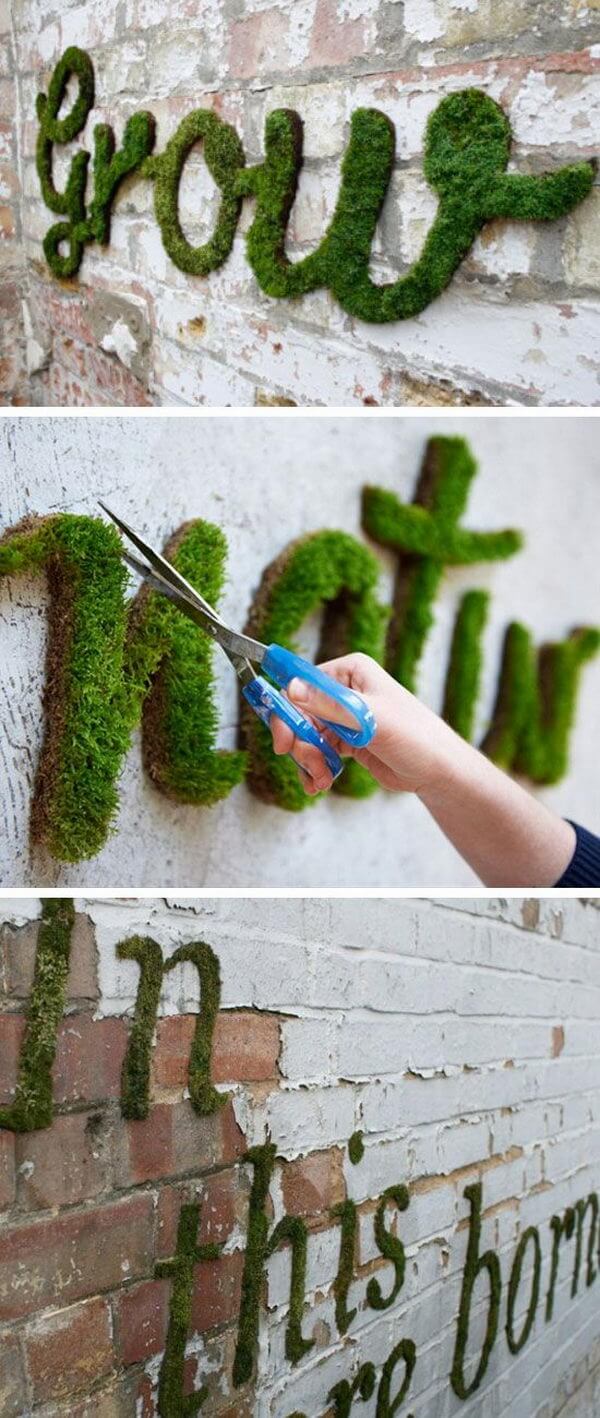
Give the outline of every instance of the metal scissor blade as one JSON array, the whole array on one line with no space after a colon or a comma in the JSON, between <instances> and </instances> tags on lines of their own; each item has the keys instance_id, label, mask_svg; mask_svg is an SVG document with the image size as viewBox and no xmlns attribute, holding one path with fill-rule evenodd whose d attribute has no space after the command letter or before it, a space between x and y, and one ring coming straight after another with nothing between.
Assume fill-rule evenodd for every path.
<instances>
[{"instance_id":1,"label":"metal scissor blade","mask_svg":"<svg viewBox=\"0 0 600 1418\"><path fill-rule=\"evenodd\" d=\"M248 657L261 664L267 649L262 643L232 631L221 618L196 590L169 562L152 548L126 523L99 500L99 504L110 518L147 559L149 566L127 551L123 551L123 559L154 591L167 596L178 609L220 644L231 660L238 674L245 676L247 671L246 664Z\"/></svg>"},{"instance_id":2,"label":"metal scissor blade","mask_svg":"<svg viewBox=\"0 0 600 1418\"><path fill-rule=\"evenodd\" d=\"M110 518L145 557L152 569L156 571L160 577L167 581L174 589L178 590L185 596L201 606L209 617L218 624L227 629L222 619L210 604L185 579L175 568L171 563L141 538L141 536L103 502L99 499L99 504Z\"/></svg>"}]
</instances>

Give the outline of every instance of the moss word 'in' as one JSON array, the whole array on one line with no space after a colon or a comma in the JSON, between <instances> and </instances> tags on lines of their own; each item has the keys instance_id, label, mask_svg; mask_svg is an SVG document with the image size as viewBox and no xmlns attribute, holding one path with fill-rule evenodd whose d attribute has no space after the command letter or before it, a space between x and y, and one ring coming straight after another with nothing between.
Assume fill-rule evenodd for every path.
<instances>
[{"instance_id":1,"label":"moss word 'in'","mask_svg":"<svg viewBox=\"0 0 600 1418\"><path fill-rule=\"evenodd\" d=\"M31 821L32 841L44 844L59 860L78 861L95 855L104 844L118 808L117 779L145 698L144 760L157 787L180 801L210 805L226 795L246 771L243 753L215 751L216 713L213 700L212 643L162 597L143 589L128 610L125 599L127 574L121 558L121 542L115 530L100 520L65 514L23 522L0 540L0 576L45 570L49 588L49 629L45 699L46 728L35 785ZM176 566L214 604L218 602L223 579L226 544L221 530L201 521L185 524L172 543Z\"/></svg>"},{"instance_id":2,"label":"moss word 'in'","mask_svg":"<svg viewBox=\"0 0 600 1418\"><path fill-rule=\"evenodd\" d=\"M576 163L541 176L507 173L512 138L509 120L497 103L480 90L471 88L445 97L428 120L423 173L438 198L438 209L421 253L408 272L389 284L376 284L369 273L373 241L394 168L396 131L385 114L375 109L357 109L352 116L336 207L330 225L318 247L308 257L291 263L286 253L286 236L303 160L303 127L298 113L281 108L266 117L263 162L247 169L240 139L233 128L208 109L197 109L183 119L161 155L153 155L156 125L150 112L135 113L125 126L122 149L116 154L113 130L102 124L94 129L93 194L88 208L85 203L90 155L84 149L74 156L64 192L58 192L53 181L53 148L79 136L94 104L94 72L90 56L73 46L63 54L53 73L47 94L38 95L37 167L44 201L51 210L67 219L52 226L44 241L45 258L54 274L63 278L77 273L88 241L108 242L111 210L123 177L139 170L155 182L155 209L165 249L179 269L202 277L222 265L231 251L244 196L255 199L255 213L247 235L247 257L263 292L274 297L297 297L320 288L329 289L346 312L364 321L380 323L418 316L444 290L487 222L499 218L524 221L555 220L571 211L590 192L594 172L591 162ZM186 240L179 218L179 189L188 154L202 141L206 165L222 196L212 237L196 248ZM58 118L71 76L77 77L78 93L67 116Z\"/></svg>"},{"instance_id":3,"label":"moss word 'in'","mask_svg":"<svg viewBox=\"0 0 600 1418\"><path fill-rule=\"evenodd\" d=\"M500 1262L496 1252L489 1250L480 1256L482 1197L482 1184L478 1183L466 1187L463 1194L471 1206L467 1252L463 1277L455 1346L451 1375L452 1388L460 1399L465 1400L479 1387L484 1377L497 1334L501 1295L501 1279ZM486 1329L479 1363L470 1384L465 1379L465 1359L468 1345L470 1316L474 1289L478 1277L484 1270L488 1273L490 1294Z\"/></svg>"},{"instance_id":4,"label":"moss word 'in'","mask_svg":"<svg viewBox=\"0 0 600 1418\"><path fill-rule=\"evenodd\" d=\"M75 916L73 900L67 899L44 899L37 941L33 983L27 1011L25 1033L20 1052L19 1065L14 1101L10 1107L0 1109L0 1127L20 1132L28 1132L49 1127L53 1119L52 1072L56 1049L57 1033L63 1013L70 958L71 937Z\"/></svg>"},{"instance_id":5,"label":"moss word 'in'","mask_svg":"<svg viewBox=\"0 0 600 1418\"><path fill-rule=\"evenodd\" d=\"M348 651L361 651L381 660L388 612L378 603L375 592L379 574L378 562L367 548L346 532L322 531L292 542L266 570L252 604L245 632L269 644L274 642L295 650L294 638L309 614L323 606L323 622L317 663ZM288 756L278 757L273 752L271 734L246 704L242 703L241 725L242 739L250 760L248 783L253 792L264 801L294 811L300 811L314 801L303 792L295 766ZM373 780L361 765L349 761L339 782L347 795L364 796L374 788Z\"/></svg>"},{"instance_id":6,"label":"moss word 'in'","mask_svg":"<svg viewBox=\"0 0 600 1418\"><path fill-rule=\"evenodd\" d=\"M117 946L118 959L135 961L141 967L134 1014L122 1071L121 1107L124 1118L140 1119L147 1118L149 1109L151 1051L164 976L178 965L188 962L196 967L200 985L200 1003L188 1067L188 1083L190 1100L196 1112L203 1116L212 1115L226 1103L227 1095L216 1090L210 1080L212 1045L221 992L219 960L213 950L202 941L180 947L164 960L160 946L150 938L135 936Z\"/></svg>"},{"instance_id":7,"label":"moss word 'in'","mask_svg":"<svg viewBox=\"0 0 600 1418\"><path fill-rule=\"evenodd\" d=\"M175 1257L156 1262L154 1274L157 1279L170 1279L172 1283L168 1330L165 1349L160 1371L158 1389L158 1412L161 1418L190 1418L204 1405L209 1391L205 1386L195 1394L184 1396L185 1348L191 1325L195 1267L199 1262L215 1260L221 1255L223 1248L220 1244L199 1244L197 1239L200 1221L200 1203L192 1202L182 1204L179 1220Z\"/></svg>"}]
</instances>

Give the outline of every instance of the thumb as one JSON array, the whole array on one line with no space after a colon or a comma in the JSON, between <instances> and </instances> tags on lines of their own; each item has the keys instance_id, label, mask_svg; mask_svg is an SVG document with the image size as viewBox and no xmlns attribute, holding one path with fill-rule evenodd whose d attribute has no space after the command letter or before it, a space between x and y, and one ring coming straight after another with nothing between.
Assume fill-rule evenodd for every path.
<instances>
[{"instance_id":1,"label":"thumb","mask_svg":"<svg viewBox=\"0 0 600 1418\"><path fill-rule=\"evenodd\" d=\"M286 692L291 701L300 709L323 719L355 729L357 725L356 717L351 710L340 704L333 696L334 688L332 683L332 696L301 679L296 677L289 682Z\"/></svg>"}]
</instances>

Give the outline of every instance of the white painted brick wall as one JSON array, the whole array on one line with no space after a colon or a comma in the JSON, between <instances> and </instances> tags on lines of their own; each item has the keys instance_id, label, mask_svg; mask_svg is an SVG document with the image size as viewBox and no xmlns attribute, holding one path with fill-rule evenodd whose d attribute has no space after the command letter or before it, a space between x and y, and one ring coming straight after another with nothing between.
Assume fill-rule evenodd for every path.
<instances>
[{"instance_id":1,"label":"white painted brick wall","mask_svg":"<svg viewBox=\"0 0 600 1418\"><path fill-rule=\"evenodd\" d=\"M540 921L532 928L532 905L516 900L322 901L179 899L119 900L90 897L78 904L95 922L102 988L99 1014L129 1012L134 997L127 967L115 962L115 943L138 931L148 933L167 950L193 938L207 940L220 958L226 1006L253 1006L284 1015L280 1084L238 1088L236 1110L250 1144L271 1137L282 1157L297 1158L347 1139L357 1126L364 1132L366 1154L359 1166L344 1163L349 1193L360 1205L377 1198L386 1186L405 1182L412 1197L399 1229L408 1251L405 1284L392 1310L380 1315L361 1307L345 1341L325 1339L292 1371L283 1355L290 1254L277 1253L269 1264L268 1311L262 1325L256 1418L285 1418L296 1408L320 1418L327 1389L367 1358L380 1365L401 1336L413 1337L419 1351L411 1399L400 1411L418 1418L593 1418L597 1411L600 1328L596 1286L586 1289L582 1268L578 1297L571 1302L572 1251L562 1257L553 1323L545 1325L541 1306L532 1336L520 1355L510 1359L504 1336L508 1276L519 1234L529 1225L540 1226L543 1260L541 1299L545 1299L549 1269L549 1217L600 1186L600 1058L598 1046L600 919L597 903L563 899L541 904ZM485 1383L469 1402L459 1403L448 1384L466 1243L464 1187L482 1175L484 1193L483 1249L490 1245L499 1252L504 1283L500 1327ZM305 1335L321 1320L334 1332L332 1287L338 1263L338 1232L327 1226L309 1236ZM476 1292L471 1329L473 1354L482 1337L488 1305L484 1287ZM371 1213L362 1212L359 1255L363 1263L375 1257ZM191 1004L169 976L160 1011ZM30 902L4 902L3 917L21 922L34 912ZM538 989L537 1007L524 1019L521 990L527 983ZM354 1041L357 1062L335 1051L342 1040ZM364 1280L352 1286L348 1303L362 1305ZM272 1187L277 1216L283 1212L277 1176ZM465 987L443 997L452 973ZM564 1029L564 1049L556 1056L554 1029ZM406 1058L413 1049L424 1066L412 1072ZM386 991L386 972L392 965L398 989ZM480 1018L486 1028L474 1052L474 1027ZM350 986L339 994L340 960ZM583 987L587 1009L573 1008ZM371 1401L356 1410L376 1418Z\"/></svg>"}]
</instances>

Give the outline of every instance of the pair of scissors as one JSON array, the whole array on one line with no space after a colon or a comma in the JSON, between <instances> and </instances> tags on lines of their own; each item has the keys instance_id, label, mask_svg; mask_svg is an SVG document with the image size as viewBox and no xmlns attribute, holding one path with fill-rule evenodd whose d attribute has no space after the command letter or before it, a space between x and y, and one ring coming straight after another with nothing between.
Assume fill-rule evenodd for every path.
<instances>
[{"instance_id":1,"label":"pair of scissors","mask_svg":"<svg viewBox=\"0 0 600 1418\"><path fill-rule=\"evenodd\" d=\"M323 719L319 721L344 741L357 748L370 744L376 730L375 716L360 695L339 683L302 657L277 644L266 645L231 629L210 605L167 560L143 540L141 536L100 500L103 511L144 557L144 562L124 548L122 555L126 564L141 577L151 589L165 596L185 615L199 626L221 646L239 677L243 696L260 719L267 725L274 714L290 728L298 739L317 748L325 760L334 780L343 770L343 761L315 724L298 710L274 685L285 688L294 677L298 677L326 694L356 720L357 728ZM260 666L269 679L255 672L254 664ZM296 764L306 773L307 769L302 764Z\"/></svg>"}]
</instances>

